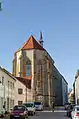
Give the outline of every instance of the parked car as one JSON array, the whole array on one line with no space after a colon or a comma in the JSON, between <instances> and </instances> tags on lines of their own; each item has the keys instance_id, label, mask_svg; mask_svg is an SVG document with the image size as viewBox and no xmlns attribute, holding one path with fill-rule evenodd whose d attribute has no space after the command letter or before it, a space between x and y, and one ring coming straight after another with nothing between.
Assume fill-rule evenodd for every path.
<instances>
[{"instance_id":1,"label":"parked car","mask_svg":"<svg viewBox=\"0 0 79 119\"><path fill-rule=\"evenodd\" d=\"M78 106L74 106L73 111L71 113L71 119L79 119L79 106L77 105Z\"/></svg>"},{"instance_id":2,"label":"parked car","mask_svg":"<svg viewBox=\"0 0 79 119\"><path fill-rule=\"evenodd\" d=\"M14 107L10 114L10 119L20 118L24 119L28 118L28 112L27 108L23 105L19 106L18 105L14 106Z\"/></svg>"},{"instance_id":3,"label":"parked car","mask_svg":"<svg viewBox=\"0 0 79 119\"><path fill-rule=\"evenodd\" d=\"M28 115L34 115L36 111L36 109L34 103L35 102L27 102L22 105L25 105L28 110Z\"/></svg>"},{"instance_id":4,"label":"parked car","mask_svg":"<svg viewBox=\"0 0 79 119\"><path fill-rule=\"evenodd\" d=\"M42 111L43 109L43 104L40 102L34 102L34 104L36 108L36 110Z\"/></svg>"},{"instance_id":5,"label":"parked car","mask_svg":"<svg viewBox=\"0 0 79 119\"><path fill-rule=\"evenodd\" d=\"M70 117L71 117L71 112L72 112L75 105L76 104L72 104L68 106L67 112L67 116Z\"/></svg>"}]
</instances>

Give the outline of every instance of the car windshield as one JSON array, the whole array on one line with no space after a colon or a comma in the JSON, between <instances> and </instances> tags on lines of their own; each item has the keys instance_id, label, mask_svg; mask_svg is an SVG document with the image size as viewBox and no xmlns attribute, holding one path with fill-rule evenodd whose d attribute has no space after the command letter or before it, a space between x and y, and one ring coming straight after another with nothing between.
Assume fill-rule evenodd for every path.
<instances>
[{"instance_id":1,"label":"car windshield","mask_svg":"<svg viewBox=\"0 0 79 119\"><path fill-rule=\"evenodd\" d=\"M36 102L33 104L37 105L41 105L41 102Z\"/></svg>"},{"instance_id":2,"label":"car windshield","mask_svg":"<svg viewBox=\"0 0 79 119\"><path fill-rule=\"evenodd\" d=\"M30 103L23 104L27 107L31 107L35 106L31 103Z\"/></svg>"},{"instance_id":3,"label":"car windshield","mask_svg":"<svg viewBox=\"0 0 79 119\"><path fill-rule=\"evenodd\" d=\"M13 111L20 110L20 111L24 111L25 109L25 107L23 106L15 106L13 109Z\"/></svg>"}]
</instances>

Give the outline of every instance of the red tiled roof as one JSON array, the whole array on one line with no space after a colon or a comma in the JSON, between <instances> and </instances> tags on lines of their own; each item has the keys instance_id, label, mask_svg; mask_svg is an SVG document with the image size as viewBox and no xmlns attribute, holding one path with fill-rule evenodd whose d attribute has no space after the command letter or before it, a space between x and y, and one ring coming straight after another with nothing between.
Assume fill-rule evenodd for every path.
<instances>
[{"instance_id":1,"label":"red tiled roof","mask_svg":"<svg viewBox=\"0 0 79 119\"><path fill-rule=\"evenodd\" d=\"M27 76L23 77L25 80L31 80L32 78L32 76Z\"/></svg>"},{"instance_id":2,"label":"red tiled roof","mask_svg":"<svg viewBox=\"0 0 79 119\"><path fill-rule=\"evenodd\" d=\"M30 89L31 87L31 81L30 76L28 80L25 76L25 78L23 77L16 77L16 79L22 83L28 88Z\"/></svg>"},{"instance_id":3,"label":"red tiled roof","mask_svg":"<svg viewBox=\"0 0 79 119\"><path fill-rule=\"evenodd\" d=\"M23 44L22 49L23 50L38 49L41 50L45 50L35 39L32 35L31 35L27 41Z\"/></svg>"}]
</instances>

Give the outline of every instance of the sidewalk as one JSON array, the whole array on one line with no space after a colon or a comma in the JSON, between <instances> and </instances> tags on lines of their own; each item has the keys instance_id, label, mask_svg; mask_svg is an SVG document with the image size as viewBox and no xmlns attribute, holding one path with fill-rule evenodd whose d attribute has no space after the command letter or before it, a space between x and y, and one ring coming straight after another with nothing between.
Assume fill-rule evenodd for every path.
<instances>
[{"instance_id":1,"label":"sidewalk","mask_svg":"<svg viewBox=\"0 0 79 119\"><path fill-rule=\"evenodd\" d=\"M54 112L65 112L64 107L62 106L55 106ZM52 111L52 108L48 107L44 107L43 111Z\"/></svg>"},{"instance_id":2,"label":"sidewalk","mask_svg":"<svg viewBox=\"0 0 79 119\"><path fill-rule=\"evenodd\" d=\"M43 110L47 110L50 111L53 110L49 107L44 107Z\"/></svg>"},{"instance_id":3,"label":"sidewalk","mask_svg":"<svg viewBox=\"0 0 79 119\"><path fill-rule=\"evenodd\" d=\"M57 106L56 105L55 110L64 110L64 106Z\"/></svg>"}]
</instances>

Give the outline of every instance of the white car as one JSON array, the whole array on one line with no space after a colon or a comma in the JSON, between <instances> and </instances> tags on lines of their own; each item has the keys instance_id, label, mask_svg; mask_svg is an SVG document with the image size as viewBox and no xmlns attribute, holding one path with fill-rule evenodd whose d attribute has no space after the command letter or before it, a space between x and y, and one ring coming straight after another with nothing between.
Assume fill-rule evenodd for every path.
<instances>
[{"instance_id":1,"label":"white car","mask_svg":"<svg viewBox=\"0 0 79 119\"><path fill-rule=\"evenodd\" d=\"M79 105L75 106L74 105L73 111L71 113L71 119L79 119Z\"/></svg>"},{"instance_id":2,"label":"white car","mask_svg":"<svg viewBox=\"0 0 79 119\"><path fill-rule=\"evenodd\" d=\"M41 111L43 110L43 104L40 102L34 102L34 104L36 108L36 110Z\"/></svg>"},{"instance_id":3,"label":"white car","mask_svg":"<svg viewBox=\"0 0 79 119\"><path fill-rule=\"evenodd\" d=\"M25 105L28 111L28 115L34 115L36 111L36 110L35 106L33 102L27 102L22 105Z\"/></svg>"}]
</instances>

